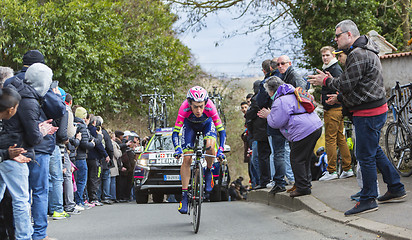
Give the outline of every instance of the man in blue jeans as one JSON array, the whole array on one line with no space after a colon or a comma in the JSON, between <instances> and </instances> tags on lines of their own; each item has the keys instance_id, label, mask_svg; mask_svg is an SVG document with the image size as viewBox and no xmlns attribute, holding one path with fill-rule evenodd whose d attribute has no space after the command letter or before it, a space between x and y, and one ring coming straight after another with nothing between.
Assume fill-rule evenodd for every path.
<instances>
[{"instance_id":1,"label":"man in blue jeans","mask_svg":"<svg viewBox=\"0 0 412 240\"><path fill-rule=\"evenodd\" d=\"M329 75L318 70L318 74L309 76L309 81L314 84L319 85L323 85L335 90L342 94L340 101L352 112L357 142L356 149L356 156L361 168L362 174L363 187L360 193L360 201L351 209L345 212L345 216L377 210L378 206L375 199L382 203L387 202L393 202L403 200L406 196L404 186L400 181L399 175L382 150L379 144L380 132L386 120L386 113L388 109L385 96L385 89L383 84L382 67L378 55L379 51L376 44L364 35L360 36L359 30L354 22L350 20L344 20L335 26L335 40L338 44L338 48L343 50L347 55L347 59L345 65L345 70L338 78L333 78ZM377 169L381 172L384 181L387 185L388 191L382 196L378 197L377 188ZM336 98L331 98L327 101L334 101Z\"/></svg>"}]
</instances>

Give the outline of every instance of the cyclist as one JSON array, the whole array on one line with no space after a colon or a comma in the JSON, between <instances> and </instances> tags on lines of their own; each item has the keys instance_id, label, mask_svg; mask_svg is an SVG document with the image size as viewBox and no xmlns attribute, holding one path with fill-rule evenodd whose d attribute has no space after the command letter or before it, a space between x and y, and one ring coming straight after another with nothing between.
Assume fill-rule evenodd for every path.
<instances>
[{"instance_id":1,"label":"cyclist","mask_svg":"<svg viewBox=\"0 0 412 240\"><path fill-rule=\"evenodd\" d=\"M223 151L226 137L227 136L216 108L212 101L208 97L208 92L202 87L197 86L190 88L187 94L187 98L182 104L179 110L172 136L175 149L174 157L179 158L184 153L193 153L196 132L202 132L206 143L206 153L212 155L216 155L217 158L221 159L225 158ZM188 210L188 198L187 191L190 178L190 168L192 161L192 156L184 156L180 171L182 184L182 200L179 206L178 211L183 214L186 214ZM207 166L204 172L205 176L205 188L206 192L211 192L213 188L213 177L211 172L211 168L213 163L213 158L206 156ZM219 137L220 145L216 154L216 142L217 132L219 132ZM182 145L180 145L179 134L182 130Z\"/></svg>"}]
</instances>

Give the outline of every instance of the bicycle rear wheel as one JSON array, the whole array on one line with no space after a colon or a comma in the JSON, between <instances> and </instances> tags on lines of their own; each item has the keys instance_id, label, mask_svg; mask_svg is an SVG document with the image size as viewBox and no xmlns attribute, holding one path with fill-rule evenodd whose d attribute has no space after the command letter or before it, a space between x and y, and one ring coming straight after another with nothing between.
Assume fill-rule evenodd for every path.
<instances>
[{"instance_id":1,"label":"bicycle rear wheel","mask_svg":"<svg viewBox=\"0 0 412 240\"><path fill-rule=\"evenodd\" d=\"M203 199L203 169L201 163L199 163L201 162L197 163L197 167L195 169L194 175L192 183L193 193L194 193L192 201L193 201L192 207L193 221L193 228L195 233L197 233L199 229L200 225L201 207Z\"/></svg>"},{"instance_id":2,"label":"bicycle rear wheel","mask_svg":"<svg viewBox=\"0 0 412 240\"><path fill-rule=\"evenodd\" d=\"M152 102L149 102L148 120L148 128L150 132L150 133L154 133L156 129L156 115L154 107Z\"/></svg>"},{"instance_id":3,"label":"bicycle rear wheel","mask_svg":"<svg viewBox=\"0 0 412 240\"><path fill-rule=\"evenodd\" d=\"M385 146L387 155L389 159L401 176L407 177L412 175L412 166L410 162L411 158L411 151L410 146L411 144L407 129L401 124L397 123L391 123L387 128L385 136Z\"/></svg>"}]
</instances>

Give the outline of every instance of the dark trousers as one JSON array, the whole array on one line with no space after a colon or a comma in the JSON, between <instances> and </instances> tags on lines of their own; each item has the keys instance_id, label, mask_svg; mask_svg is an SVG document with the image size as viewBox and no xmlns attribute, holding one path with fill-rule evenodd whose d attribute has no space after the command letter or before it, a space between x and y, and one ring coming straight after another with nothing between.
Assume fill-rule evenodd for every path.
<instances>
[{"instance_id":1,"label":"dark trousers","mask_svg":"<svg viewBox=\"0 0 412 240\"><path fill-rule=\"evenodd\" d=\"M291 153L290 154L290 158L292 170L295 177L295 185L298 191L303 192L310 192L311 184L311 159L313 152L315 146L317 141L321 135L322 131L322 128L320 128L302 140L294 142L290 142Z\"/></svg>"},{"instance_id":2,"label":"dark trousers","mask_svg":"<svg viewBox=\"0 0 412 240\"><path fill-rule=\"evenodd\" d=\"M119 175L116 180L116 191L117 199L120 200L130 200L131 189L133 184L133 171L132 173L128 173L123 175Z\"/></svg>"},{"instance_id":3,"label":"dark trousers","mask_svg":"<svg viewBox=\"0 0 412 240\"><path fill-rule=\"evenodd\" d=\"M260 186L265 187L270 181L271 176L270 175L270 159L271 149L268 141L258 141L258 156L260 171Z\"/></svg>"},{"instance_id":4,"label":"dark trousers","mask_svg":"<svg viewBox=\"0 0 412 240\"><path fill-rule=\"evenodd\" d=\"M10 240L15 238L14 231L13 221L13 216L12 199L7 189L5 190L4 196L0 204L0 239L2 239L6 240L10 239Z\"/></svg>"},{"instance_id":5,"label":"dark trousers","mask_svg":"<svg viewBox=\"0 0 412 240\"><path fill-rule=\"evenodd\" d=\"M88 175L87 185L87 189L89 200L90 201L97 201L98 199L97 192L99 188L100 184L100 178L99 173L100 161L96 159L87 159Z\"/></svg>"}]
</instances>

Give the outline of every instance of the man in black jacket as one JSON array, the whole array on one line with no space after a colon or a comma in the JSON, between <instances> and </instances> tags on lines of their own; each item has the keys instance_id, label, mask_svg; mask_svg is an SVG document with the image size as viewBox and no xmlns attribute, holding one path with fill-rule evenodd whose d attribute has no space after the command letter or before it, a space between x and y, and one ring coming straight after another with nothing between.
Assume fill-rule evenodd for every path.
<instances>
[{"instance_id":1,"label":"man in black jacket","mask_svg":"<svg viewBox=\"0 0 412 240\"><path fill-rule=\"evenodd\" d=\"M289 57L285 55L281 55L277 60L277 64L279 71L282 75L281 78L284 82L292 85L295 87L302 87L304 90L307 89L307 83L294 69L292 65L292 63Z\"/></svg>"},{"instance_id":2,"label":"man in black jacket","mask_svg":"<svg viewBox=\"0 0 412 240\"><path fill-rule=\"evenodd\" d=\"M110 196L110 168L115 166L114 165L113 160L113 155L114 153L112 141L110 136L106 130L102 125L103 125L103 118L100 116L95 117L97 118L96 127L101 129L101 132L103 136L104 147L109 157L109 161L107 163L106 159L102 160L101 163L102 172L101 175L101 187L102 191L101 196L101 202L107 204L111 204L114 202L109 199L114 199L114 197Z\"/></svg>"},{"instance_id":3,"label":"man in black jacket","mask_svg":"<svg viewBox=\"0 0 412 240\"><path fill-rule=\"evenodd\" d=\"M324 111L325 141L325 146L328 164L327 169L319 180L320 181L325 181L340 178L345 178L353 176L354 174L351 168L351 158L348 146L344 134L343 135L344 121L342 111L342 106L340 103L330 104L327 103L328 95L332 94L336 94L336 91L326 86L322 86L321 99ZM321 48L320 52L322 56L323 66L322 68L325 73L328 72L334 77L340 77L342 70L334 54L334 47L326 46ZM341 154L343 166L342 165L343 171L339 177L337 174L336 169L337 151L336 151L338 145Z\"/></svg>"},{"instance_id":4,"label":"man in black jacket","mask_svg":"<svg viewBox=\"0 0 412 240\"><path fill-rule=\"evenodd\" d=\"M88 167L86 162L87 154L90 149L94 148L95 144L94 139L90 134L87 127L90 121L90 119L85 108L81 107L77 107L75 113L74 121L77 128L76 134L81 132L81 137L80 144L76 151L76 159L75 164L78 169L75 173L75 175L77 190L75 193L75 198L76 204L81 206L85 208L91 208L85 205L85 200L83 197L84 190L86 186L87 180Z\"/></svg>"},{"instance_id":5,"label":"man in black jacket","mask_svg":"<svg viewBox=\"0 0 412 240\"><path fill-rule=\"evenodd\" d=\"M270 181L270 177L269 158L271 153L269 144L268 140L267 129L267 120L263 118L258 117L257 113L260 109L257 103L256 97L259 90L259 85L261 81L259 80L254 82L254 91L255 93L251 100L251 104L248 110L245 115L247 127L250 135L253 140L257 142L258 169L260 174L259 179L260 186L255 187L258 188L264 188ZM255 151L253 148L253 142L252 145L252 150ZM255 159L252 157L252 161Z\"/></svg>"},{"instance_id":6,"label":"man in black jacket","mask_svg":"<svg viewBox=\"0 0 412 240\"><path fill-rule=\"evenodd\" d=\"M89 150L87 158L88 174L88 180L87 184L88 196L91 203L97 206L101 206L103 205L100 201L97 193L100 185L100 178L99 169L101 169L101 161L108 163L110 159L102 143L103 141L103 136L101 132L101 126L98 131L97 127L96 129L97 123L97 119L95 115L91 115L90 123L88 125L88 129L91 135L95 140L95 147Z\"/></svg>"}]
</instances>

